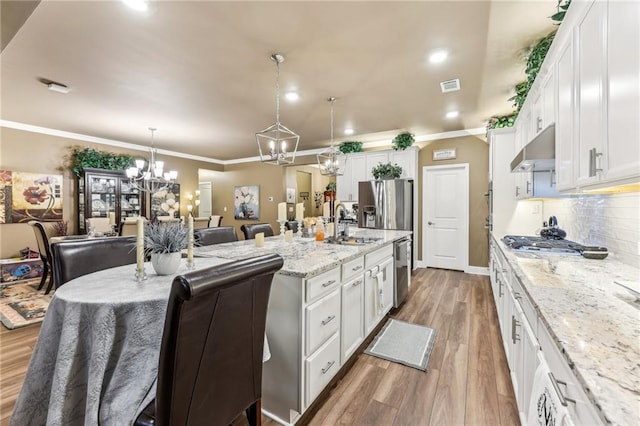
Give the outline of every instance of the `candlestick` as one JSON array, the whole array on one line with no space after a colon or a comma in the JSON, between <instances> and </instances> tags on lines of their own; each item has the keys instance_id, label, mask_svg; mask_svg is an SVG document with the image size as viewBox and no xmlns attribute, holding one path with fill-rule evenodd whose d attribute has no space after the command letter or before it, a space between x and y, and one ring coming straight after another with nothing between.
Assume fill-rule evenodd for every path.
<instances>
[{"instance_id":1,"label":"candlestick","mask_svg":"<svg viewBox=\"0 0 640 426\"><path fill-rule=\"evenodd\" d=\"M187 267L189 270L194 269L195 265L194 264L194 225L193 218L191 214L188 219L188 236L187 259Z\"/></svg>"},{"instance_id":2,"label":"candlestick","mask_svg":"<svg viewBox=\"0 0 640 426\"><path fill-rule=\"evenodd\" d=\"M296 206L296 212L295 221L296 219L300 224L304 217L304 208L303 203L297 203Z\"/></svg>"},{"instance_id":3,"label":"candlestick","mask_svg":"<svg viewBox=\"0 0 640 426\"><path fill-rule=\"evenodd\" d=\"M136 269L135 278L138 283L147 279L148 278L144 269L144 221L140 216L137 220L137 228L136 251Z\"/></svg>"},{"instance_id":4,"label":"candlestick","mask_svg":"<svg viewBox=\"0 0 640 426\"><path fill-rule=\"evenodd\" d=\"M280 220L280 219L278 220L280 227L280 234L278 235L284 236L285 234L285 223L288 221L284 220ZM284 204L286 203L281 203Z\"/></svg>"},{"instance_id":5,"label":"candlestick","mask_svg":"<svg viewBox=\"0 0 640 426\"><path fill-rule=\"evenodd\" d=\"M256 247L263 247L264 245L264 240L265 236L264 233L257 233L255 236L255 243Z\"/></svg>"},{"instance_id":6,"label":"candlestick","mask_svg":"<svg viewBox=\"0 0 640 426\"><path fill-rule=\"evenodd\" d=\"M330 207L330 203L328 202L324 202L323 207L323 217L326 218L330 218L331 216Z\"/></svg>"},{"instance_id":7,"label":"candlestick","mask_svg":"<svg viewBox=\"0 0 640 426\"><path fill-rule=\"evenodd\" d=\"M287 213L286 211L287 207L285 202L282 202L278 204L278 222L287 220Z\"/></svg>"}]
</instances>

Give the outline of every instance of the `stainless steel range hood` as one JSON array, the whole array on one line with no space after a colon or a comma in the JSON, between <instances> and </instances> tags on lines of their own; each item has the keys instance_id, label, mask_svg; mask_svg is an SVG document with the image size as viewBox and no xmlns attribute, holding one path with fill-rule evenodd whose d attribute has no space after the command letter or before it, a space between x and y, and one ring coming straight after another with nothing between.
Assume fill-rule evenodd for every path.
<instances>
[{"instance_id":1,"label":"stainless steel range hood","mask_svg":"<svg viewBox=\"0 0 640 426\"><path fill-rule=\"evenodd\" d=\"M543 130L520 151L511 163L511 172L534 171L551 171L555 170L555 124L551 124Z\"/></svg>"}]
</instances>

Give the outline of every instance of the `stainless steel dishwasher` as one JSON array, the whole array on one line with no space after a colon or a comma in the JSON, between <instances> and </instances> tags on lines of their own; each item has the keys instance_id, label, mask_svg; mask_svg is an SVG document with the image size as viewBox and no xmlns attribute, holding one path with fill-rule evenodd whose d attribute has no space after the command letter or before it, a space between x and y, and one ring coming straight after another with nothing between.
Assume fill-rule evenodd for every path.
<instances>
[{"instance_id":1,"label":"stainless steel dishwasher","mask_svg":"<svg viewBox=\"0 0 640 426\"><path fill-rule=\"evenodd\" d=\"M411 238L405 238L396 241L394 245L395 271L394 302L393 306L397 308L401 305L408 295L408 290L411 277L412 264L411 266L412 259Z\"/></svg>"}]
</instances>

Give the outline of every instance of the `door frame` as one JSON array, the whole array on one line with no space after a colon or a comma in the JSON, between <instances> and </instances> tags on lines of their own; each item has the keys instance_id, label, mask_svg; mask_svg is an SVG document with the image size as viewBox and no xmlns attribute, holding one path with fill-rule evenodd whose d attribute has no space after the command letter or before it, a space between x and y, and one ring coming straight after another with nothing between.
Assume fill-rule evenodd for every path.
<instances>
[{"instance_id":1,"label":"door frame","mask_svg":"<svg viewBox=\"0 0 640 426\"><path fill-rule=\"evenodd\" d=\"M428 200L427 187L427 176L430 171L439 171L451 169L462 169L464 176L464 194L462 208L464 217L463 224L464 248L462 257L464 272L468 272L469 268L469 188L470 184L469 179L469 163L452 164L433 166L422 166L422 213L420 218L420 222L422 241L422 252L421 263L423 267L427 268L427 228L424 224Z\"/></svg>"}]
</instances>

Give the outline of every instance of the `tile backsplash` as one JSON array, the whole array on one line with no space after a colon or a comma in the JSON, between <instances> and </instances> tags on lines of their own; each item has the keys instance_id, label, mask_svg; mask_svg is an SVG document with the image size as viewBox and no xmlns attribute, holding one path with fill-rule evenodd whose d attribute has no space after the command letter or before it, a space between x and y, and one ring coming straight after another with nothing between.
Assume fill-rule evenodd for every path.
<instances>
[{"instance_id":1,"label":"tile backsplash","mask_svg":"<svg viewBox=\"0 0 640 426\"><path fill-rule=\"evenodd\" d=\"M640 192L620 194L608 195L578 195L567 198L549 199L544 199L543 206L543 217L547 220L549 216L554 215L558 218L559 226L567 232L567 238L583 244L605 246L619 261L640 268Z\"/></svg>"}]
</instances>

